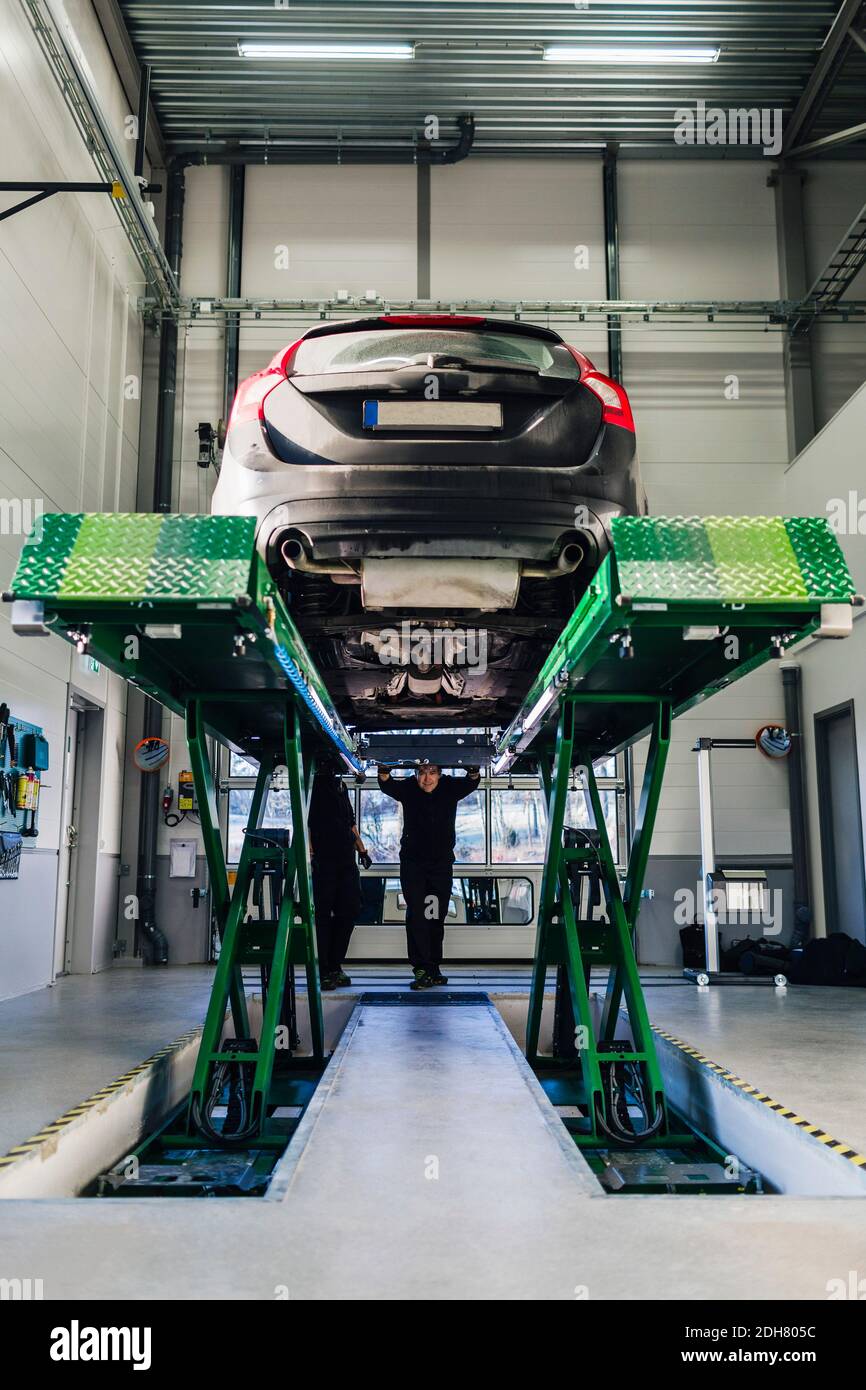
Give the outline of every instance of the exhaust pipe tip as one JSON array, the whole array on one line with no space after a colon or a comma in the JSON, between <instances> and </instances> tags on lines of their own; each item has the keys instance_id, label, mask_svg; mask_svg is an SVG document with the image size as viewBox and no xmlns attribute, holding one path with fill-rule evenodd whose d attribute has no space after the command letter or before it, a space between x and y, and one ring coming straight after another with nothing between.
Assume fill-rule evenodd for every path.
<instances>
[{"instance_id":1,"label":"exhaust pipe tip","mask_svg":"<svg viewBox=\"0 0 866 1390\"><path fill-rule=\"evenodd\" d=\"M522 578L548 579L558 578L576 571L584 559L585 549L576 539L568 539L553 560L538 562L523 562Z\"/></svg>"},{"instance_id":2,"label":"exhaust pipe tip","mask_svg":"<svg viewBox=\"0 0 866 1390\"><path fill-rule=\"evenodd\" d=\"M564 573L569 573L577 569L584 557L583 547L574 540L565 544L557 557L557 568Z\"/></svg>"},{"instance_id":3,"label":"exhaust pipe tip","mask_svg":"<svg viewBox=\"0 0 866 1390\"><path fill-rule=\"evenodd\" d=\"M305 553L304 547L299 537L291 534L282 541L280 548L280 552L283 558L290 567L297 567L299 560L302 564Z\"/></svg>"},{"instance_id":4,"label":"exhaust pipe tip","mask_svg":"<svg viewBox=\"0 0 866 1390\"><path fill-rule=\"evenodd\" d=\"M361 584L360 574L354 570L350 564L340 559L316 559L312 553L312 542L303 532L291 531L275 540L279 553L288 569L298 572L331 577L337 582L352 584Z\"/></svg>"}]
</instances>

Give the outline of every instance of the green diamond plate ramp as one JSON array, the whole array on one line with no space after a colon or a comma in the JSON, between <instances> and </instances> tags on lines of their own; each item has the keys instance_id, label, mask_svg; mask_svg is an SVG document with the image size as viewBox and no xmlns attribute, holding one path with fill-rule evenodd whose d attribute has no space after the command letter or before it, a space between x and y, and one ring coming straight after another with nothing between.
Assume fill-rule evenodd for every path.
<instances>
[{"instance_id":1,"label":"green diamond plate ramp","mask_svg":"<svg viewBox=\"0 0 866 1390\"><path fill-rule=\"evenodd\" d=\"M44 517L39 531L24 545L12 587L17 596L35 599L141 600L145 599L228 600L248 591L254 554L255 519L250 517L131 514L51 514Z\"/></svg>"},{"instance_id":2,"label":"green diamond plate ramp","mask_svg":"<svg viewBox=\"0 0 866 1390\"><path fill-rule=\"evenodd\" d=\"M621 593L632 599L665 602L714 600L737 603L777 601L793 603L844 602L853 596L853 587L839 543L825 518L735 517L670 517L662 518L616 518L611 525Z\"/></svg>"}]
</instances>

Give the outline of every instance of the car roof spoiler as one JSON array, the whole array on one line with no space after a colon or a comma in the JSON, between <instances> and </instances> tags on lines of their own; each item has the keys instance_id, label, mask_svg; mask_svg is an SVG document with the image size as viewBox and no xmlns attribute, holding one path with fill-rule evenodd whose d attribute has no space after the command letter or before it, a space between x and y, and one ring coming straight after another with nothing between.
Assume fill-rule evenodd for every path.
<instances>
[{"instance_id":1,"label":"car roof spoiler","mask_svg":"<svg viewBox=\"0 0 866 1390\"><path fill-rule=\"evenodd\" d=\"M513 335L531 337L559 344L564 341L555 331L533 324L518 321L493 319L482 316L440 313L395 313L344 321L331 321L314 327L303 334L304 339L338 333L386 328L449 328L459 330L476 330L481 328L505 331Z\"/></svg>"}]
</instances>

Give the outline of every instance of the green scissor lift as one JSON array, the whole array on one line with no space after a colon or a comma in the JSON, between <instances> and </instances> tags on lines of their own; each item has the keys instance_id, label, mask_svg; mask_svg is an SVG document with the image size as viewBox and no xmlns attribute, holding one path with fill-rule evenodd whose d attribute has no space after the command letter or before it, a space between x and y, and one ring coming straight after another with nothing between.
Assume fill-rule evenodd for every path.
<instances>
[{"instance_id":1,"label":"green scissor lift","mask_svg":"<svg viewBox=\"0 0 866 1390\"><path fill-rule=\"evenodd\" d=\"M578 1144L591 1150L626 1143L670 1146L675 1136L666 1108L663 1084L635 958L634 934L671 736L671 720L815 631L839 637L850 631L853 588L842 552L825 519L806 518L624 518L613 521L613 547L552 650L517 716L498 742L496 768L502 772L529 758L538 766L548 799L547 837L525 1050L554 1100L577 1103L584 1116L569 1125ZM647 759L624 881L621 885L608 835L593 765L648 735ZM547 967L557 966L576 1032L577 1076L537 1053ZM563 833L568 788L576 768L586 789L596 833L581 844L565 847ZM570 873L572 866L592 867L601 880L608 922L577 919ZM627 1098L618 1084L627 1069L641 1089L646 1124L635 1134L623 1110ZM603 1004L594 1006L589 987L592 966L608 970ZM629 1036L618 1039L624 1006Z\"/></svg>"},{"instance_id":2,"label":"green scissor lift","mask_svg":"<svg viewBox=\"0 0 866 1390\"><path fill-rule=\"evenodd\" d=\"M527 1034L527 1055L554 1092L562 1084L583 1115L572 1127L577 1142L598 1149L622 1137L623 1114L610 1083L626 1066L642 1088L647 1119L641 1143L672 1142L662 1080L635 960L634 931L674 718L814 631L839 636L850 628L853 587L840 549L825 520L807 518L624 518L613 522L613 546L535 679L522 709L498 742L496 772L518 765L538 768L550 806ZM247 1108L242 1134L248 1150L280 1149L287 1137L270 1118L276 1106L301 1102L325 1062L306 822L317 750L336 748L348 769L361 770L357 741L346 729L256 549L254 519L179 515L48 515L25 546L12 584L13 626L18 633L58 633L185 719L221 947L191 1094L183 1119L161 1137L165 1147L219 1146L222 1136L207 1119L216 1068L225 1079L245 1067ZM624 885L620 884L592 765L648 734L649 750ZM260 766L235 883L229 886L206 736L256 759ZM555 965L565 985L577 1039L577 1063L567 1080L538 1050L546 974ZM313 1059L293 1068L283 1057L275 1074L287 966L305 969ZM294 830L289 844L261 843L260 824L273 770L286 765ZM582 844L562 845L567 792L579 768L596 825ZM578 919L571 880L582 866L601 878L608 922ZM258 872L277 863L279 911L269 920L248 920L248 895ZM259 1043L251 1039L241 971L244 965L264 966L268 983ZM609 974L600 1011L589 993L589 969L603 964ZM629 1023L629 1039L616 1038L623 1006ZM228 1009L236 1042L223 1040Z\"/></svg>"},{"instance_id":3,"label":"green scissor lift","mask_svg":"<svg viewBox=\"0 0 866 1390\"><path fill-rule=\"evenodd\" d=\"M209 873L211 900L221 946L188 1106L160 1141L168 1149L225 1144L209 1117L215 1081L237 1082L243 1070L245 1113L235 1126L234 1147L277 1153L287 1144L286 1128L271 1118L276 1106L302 1108L326 1063L322 1006L317 967L306 810L318 751L335 748L348 769L362 770L354 746L255 547L254 518L166 515L58 515L45 516L41 533L25 545L13 583L13 625L21 633L57 632L184 719ZM235 880L230 886L219 822L208 735L258 761L259 768ZM292 1057L284 1000L289 965L305 970L312 1057ZM284 764L287 768L293 830L289 844L260 830L273 772ZM259 1042L252 1038L242 974L244 967L258 969L266 982ZM262 919L247 912L251 887L266 878L277 909ZM244 1180L253 1181L262 1170L252 1162Z\"/></svg>"}]
</instances>

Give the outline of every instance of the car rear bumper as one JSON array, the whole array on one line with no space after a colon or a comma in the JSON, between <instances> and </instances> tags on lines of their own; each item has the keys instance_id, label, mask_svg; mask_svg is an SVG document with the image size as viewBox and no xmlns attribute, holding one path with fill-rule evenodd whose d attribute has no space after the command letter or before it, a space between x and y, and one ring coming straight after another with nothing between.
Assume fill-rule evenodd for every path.
<instances>
[{"instance_id":1,"label":"car rear bumper","mask_svg":"<svg viewBox=\"0 0 866 1390\"><path fill-rule=\"evenodd\" d=\"M591 539L599 559L608 549L611 518L643 510L642 499L636 495L634 467L601 470L596 459L576 468L508 468L461 466L347 466L333 463L295 468L274 460L253 469L224 456L221 476L213 500L214 512L253 515L259 520L259 548L270 560L279 537L296 531L315 559L339 561L388 556L506 558L535 561L550 561L574 534Z\"/></svg>"}]
</instances>

